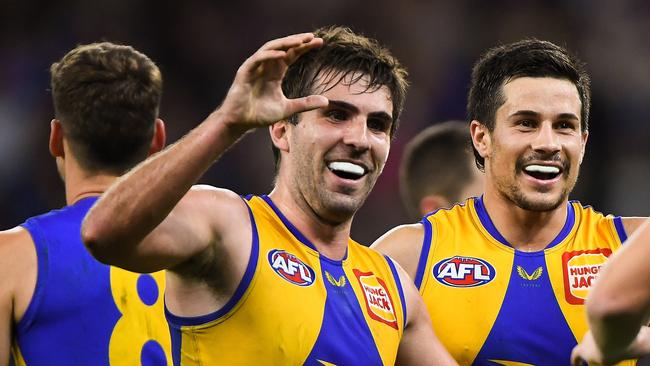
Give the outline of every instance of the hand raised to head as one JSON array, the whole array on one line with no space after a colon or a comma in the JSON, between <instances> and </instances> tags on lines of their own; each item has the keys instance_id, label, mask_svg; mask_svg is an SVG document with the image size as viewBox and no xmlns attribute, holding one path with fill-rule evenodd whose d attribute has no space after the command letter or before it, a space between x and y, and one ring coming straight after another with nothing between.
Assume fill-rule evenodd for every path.
<instances>
[{"instance_id":1,"label":"hand raised to head","mask_svg":"<svg viewBox=\"0 0 650 366\"><path fill-rule=\"evenodd\" d=\"M244 62L237 71L235 78L220 109L229 124L245 130L271 124L297 113L323 107L328 104L328 99L320 95L314 95L293 99L287 99L284 95L281 88L282 80L289 66L303 54L322 45L323 40L310 33L303 33L273 40L266 43Z\"/></svg>"}]
</instances>

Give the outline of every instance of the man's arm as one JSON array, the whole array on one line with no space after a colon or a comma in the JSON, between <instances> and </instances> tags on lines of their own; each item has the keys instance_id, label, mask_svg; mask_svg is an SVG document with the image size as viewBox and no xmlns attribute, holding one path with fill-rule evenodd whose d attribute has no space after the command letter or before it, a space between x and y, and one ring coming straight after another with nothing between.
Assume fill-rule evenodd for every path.
<instances>
[{"instance_id":1,"label":"man's arm","mask_svg":"<svg viewBox=\"0 0 650 366\"><path fill-rule=\"evenodd\" d=\"M414 281L423 244L424 232L423 224L412 224L410 225L404 225L394 228L383 235L370 246L372 248L394 259L406 272L410 277L409 283Z\"/></svg>"},{"instance_id":2,"label":"man's arm","mask_svg":"<svg viewBox=\"0 0 650 366\"><path fill-rule=\"evenodd\" d=\"M237 222L250 226L246 206L234 193L223 190L188 190L217 159L246 132L254 128L271 124L299 112L326 106L329 101L320 95L288 100L282 93L281 82L288 66L302 54L322 44L322 40L310 34L299 34L268 42L242 64L222 105L196 128L178 142L141 164L114 184L90 211L82 226L82 237L91 252L101 261L137 271L152 271L164 268L173 268L211 246L227 251L229 243L241 243L242 239L236 234L250 232L235 226Z\"/></svg>"},{"instance_id":3,"label":"man's arm","mask_svg":"<svg viewBox=\"0 0 650 366\"><path fill-rule=\"evenodd\" d=\"M628 237L634 234L635 231L642 225L646 222L648 218L644 217L621 217L624 229Z\"/></svg>"},{"instance_id":4,"label":"man's arm","mask_svg":"<svg viewBox=\"0 0 650 366\"><path fill-rule=\"evenodd\" d=\"M425 305L416 288L403 269L398 265L396 265L406 300L407 312L407 320L404 332L398 351L396 365L457 365L456 361L450 355L436 336L432 327L429 315Z\"/></svg>"},{"instance_id":5,"label":"man's arm","mask_svg":"<svg viewBox=\"0 0 650 366\"><path fill-rule=\"evenodd\" d=\"M19 322L31 301L36 284L37 270L37 261L35 248L28 232L20 227L0 232L0 365L6 365L9 361L13 326Z\"/></svg>"},{"instance_id":6,"label":"man's arm","mask_svg":"<svg viewBox=\"0 0 650 366\"><path fill-rule=\"evenodd\" d=\"M648 321L650 313L650 267L646 261L650 256L650 219L646 221L628 240L622 249L611 257L601 271L597 281L589 295L586 304L591 332L574 350L572 357L574 364L581 359L608 364L627 358L637 357L650 351L650 339L647 328L641 326Z\"/></svg>"}]
</instances>

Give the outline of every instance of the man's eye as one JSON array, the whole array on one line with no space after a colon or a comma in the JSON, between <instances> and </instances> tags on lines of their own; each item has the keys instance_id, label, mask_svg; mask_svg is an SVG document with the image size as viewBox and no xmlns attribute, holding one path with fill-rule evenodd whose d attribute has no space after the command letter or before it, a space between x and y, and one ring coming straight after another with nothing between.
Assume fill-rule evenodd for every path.
<instances>
[{"instance_id":1,"label":"man's eye","mask_svg":"<svg viewBox=\"0 0 650 366\"><path fill-rule=\"evenodd\" d=\"M573 130L575 125L570 122L563 121L558 123L558 128L563 129L568 129Z\"/></svg>"},{"instance_id":2,"label":"man's eye","mask_svg":"<svg viewBox=\"0 0 650 366\"><path fill-rule=\"evenodd\" d=\"M519 122L520 126L525 127L533 127L534 125L533 121L529 120L522 120Z\"/></svg>"},{"instance_id":3,"label":"man's eye","mask_svg":"<svg viewBox=\"0 0 650 366\"><path fill-rule=\"evenodd\" d=\"M369 129L376 131L383 132L387 132L387 131L389 127L389 123L386 121L382 119L369 119L367 123Z\"/></svg>"},{"instance_id":4,"label":"man's eye","mask_svg":"<svg viewBox=\"0 0 650 366\"><path fill-rule=\"evenodd\" d=\"M346 120L348 116L346 112L339 110L331 110L327 112L326 111L326 116L332 120L339 121L341 121Z\"/></svg>"}]
</instances>

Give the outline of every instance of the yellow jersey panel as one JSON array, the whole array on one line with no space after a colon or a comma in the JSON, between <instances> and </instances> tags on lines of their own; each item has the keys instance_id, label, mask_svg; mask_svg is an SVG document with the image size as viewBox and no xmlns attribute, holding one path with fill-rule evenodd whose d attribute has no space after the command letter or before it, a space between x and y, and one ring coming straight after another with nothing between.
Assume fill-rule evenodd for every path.
<instances>
[{"instance_id":1,"label":"yellow jersey panel","mask_svg":"<svg viewBox=\"0 0 650 366\"><path fill-rule=\"evenodd\" d=\"M415 282L419 288L431 316L436 333L455 359L462 365L556 365L569 364L571 350L584 335L587 330L584 300L592 283L608 256L620 247L626 236L620 218L603 215L576 202L567 204L567 220L555 239L541 252L523 252L515 250L494 226L480 198L470 198L464 203L432 213L421 220L426 232ZM630 361L622 364L635 364Z\"/></svg>"},{"instance_id":2,"label":"yellow jersey panel","mask_svg":"<svg viewBox=\"0 0 650 366\"><path fill-rule=\"evenodd\" d=\"M254 365L258 364L281 365L346 365L350 364L377 365L394 365L405 322L404 296L393 263L382 255L349 239L346 257L338 262L320 255L311 242L298 231L282 214L267 196L247 198L253 230L253 239L251 255L244 277L231 300L220 311L200 317L190 318L179 317L167 312L172 334L174 365Z\"/></svg>"}]
</instances>

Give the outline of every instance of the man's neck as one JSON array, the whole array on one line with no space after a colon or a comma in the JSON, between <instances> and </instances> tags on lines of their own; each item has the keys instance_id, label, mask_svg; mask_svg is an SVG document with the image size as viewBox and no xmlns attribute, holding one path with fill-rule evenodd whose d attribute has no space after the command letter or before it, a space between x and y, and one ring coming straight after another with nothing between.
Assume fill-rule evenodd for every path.
<instances>
[{"instance_id":1,"label":"man's neck","mask_svg":"<svg viewBox=\"0 0 650 366\"><path fill-rule=\"evenodd\" d=\"M287 190L277 186L269 195L277 207L285 216L316 248L321 254L330 259L336 260L340 260L344 258L346 253L349 239L352 218L342 223L336 223L328 222L322 218L303 200L298 200Z\"/></svg>"},{"instance_id":2,"label":"man's neck","mask_svg":"<svg viewBox=\"0 0 650 366\"><path fill-rule=\"evenodd\" d=\"M510 200L498 194L486 192L483 198L484 205L493 223L501 235L516 249L521 251L530 252L539 251L545 249L557 236L565 225L567 214L567 209L568 201L566 200L553 210L540 212L523 209Z\"/></svg>"},{"instance_id":3,"label":"man's neck","mask_svg":"<svg viewBox=\"0 0 650 366\"><path fill-rule=\"evenodd\" d=\"M70 205L84 198L94 196L98 196L105 192L118 177L104 173L90 174L82 171L76 172L71 172L66 172L65 183L66 203Z\"/></svg>"}]
</instances>

